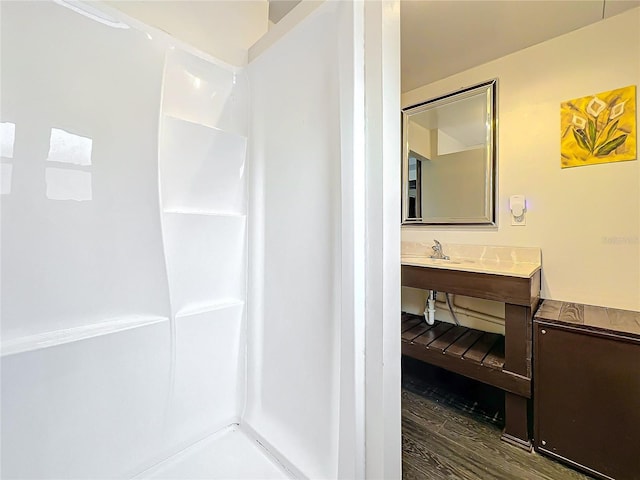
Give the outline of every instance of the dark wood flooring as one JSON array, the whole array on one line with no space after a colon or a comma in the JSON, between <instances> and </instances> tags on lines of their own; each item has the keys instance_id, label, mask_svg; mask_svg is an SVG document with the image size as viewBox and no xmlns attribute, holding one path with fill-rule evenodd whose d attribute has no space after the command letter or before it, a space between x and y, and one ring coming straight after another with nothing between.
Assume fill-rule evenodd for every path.
<instances>
[{"instance_id":1,"label":"dark wood flooring","mask_svg":"<svg viewBox=\"0 0 640 480\"><path fill-rule=\"evenodd\" d=\"M500 440L503 417L503 392L497 389L408 358L403 358L402 422L403 438L403 479L474 479L499 479L503 480L526 479L554 480L591 478L541 455L524 451Z\"/></svg>"}]
</instances>

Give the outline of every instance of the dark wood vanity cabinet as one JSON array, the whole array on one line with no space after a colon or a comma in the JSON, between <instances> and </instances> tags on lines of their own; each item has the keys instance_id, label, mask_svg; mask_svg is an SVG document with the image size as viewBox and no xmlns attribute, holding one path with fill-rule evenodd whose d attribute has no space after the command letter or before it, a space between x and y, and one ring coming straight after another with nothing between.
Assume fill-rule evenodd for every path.
<instances>
[{"instance_id":1,"label":"dark wood vanity cabinet","mask_svg":"<svg viewBox=\"0 0 640 480\"><path fill-rule=\"evenodd\" d=\"M460 346L455 339L445 344L454 348L443 348L435 343L439 337L430 334L455 335L457 331L463 344L473 333L458 328L436 332L437 327L426 335L417 334L408 336L403 332L402 354L498 387L505 391L505 427L501 439L531 451L530 419L532 334L532 318L538 304L541 281L541 269L535 269L529 277L519 277L506 274L491 274L407 265L401 266L402 286L445 292L472 297L505 302L505 332L504 341L492 350L490 345L469 344L465 346L472 354L480 353L480 357L472 358L456 349ZM487 361L488 357L493 358L499 349L499 361ZM476 341L490 340L491 335L484 335ZM429 337L429 342L425 341L425 337Z\"/></svg>"},{"instance_id":2,"label":"dark wood vanity cabinet","mask_svg":"<svg viewBox=\"0 0 640 480\"><path fill-rule=\"evenodd\" d=\"M600 478L612 478L620 480L640 478L640 313L545 300L534 318L534 445L536 450L578 467Z\"/></svg>"}]
</instances>

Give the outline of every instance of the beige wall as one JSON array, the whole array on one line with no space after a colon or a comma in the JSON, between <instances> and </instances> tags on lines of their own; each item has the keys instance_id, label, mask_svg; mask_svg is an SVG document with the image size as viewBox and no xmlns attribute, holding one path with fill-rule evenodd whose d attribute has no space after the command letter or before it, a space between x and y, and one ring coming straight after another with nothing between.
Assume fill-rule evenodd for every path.
<instances>
[{"instance_id":1,"label":"beige wall","mask_svg":"<svg viewBox=\"0 0 640 480\"><path fill-rule=\"evenodd\" d=\"M640 84L640 7L619 15L404 94L401 103L406 106L467 86L497 77L499 126L498 139L498 228L467 228L403 227L402 240L431 242L434 237L443 242L497 245L538 246L542 249L543 262L542 297L627 309L640 310L640 163L635 161L561 169L559 149L559 108L562 101L621 87ZM508 205L509 195L526 194L529 208L526 226L511 226Z\"/></svg>"},{"instance_id":2,"label":"beige wall","mask_svg":"<svg viewBox=\"0 0 640 480\"><path fill-rule=\"evenodd\" d=\"M117 8L126 14L147 24L165 31L171 35L231 65L242 66L247 63L247 51L258 39L266 33L268 26L268 0L252 0L164 1L149 0L145 1L104 1L106 5Z\"/></svg>"},{"instance_id":3,"label":"beige wall","mask_svg":"<svg viewBox=\"0 0 640 480\"><path fill-rule=\"evenodd\" d=\"M432 156L429 161L422 162L422 204L422 213L424 217L457 217L482 216L484 212L483 208L485 195L485 190L477 180L485 177L486 154L484 149L474 149L438 156ZM440 199L437 206L431 199Z\"/></svg>"},{"instance_id":4,"label":"beige wall","mask_svg":"<svg viewBox=\"0 0 640 480\"><path fill-rule=\"evenodd\" d=\"M412 121L408 123L408 129L411 146L411 150L417 153L427 159L431 159L433 155L432 149L431 136L432 136L431 131L423 127L417 123Z\"/></svg>"}]
</instances>

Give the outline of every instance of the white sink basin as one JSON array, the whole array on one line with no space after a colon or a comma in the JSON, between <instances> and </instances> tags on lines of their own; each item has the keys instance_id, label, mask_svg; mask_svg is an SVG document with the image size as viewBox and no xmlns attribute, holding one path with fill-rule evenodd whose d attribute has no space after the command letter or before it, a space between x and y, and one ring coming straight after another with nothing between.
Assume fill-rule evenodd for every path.
<instances>
[{"instance_id":1,"label":"white sink basin","mask_svg":"<svg viewBox=\"0 0 640 480\"><path fill-rule=\"evenodd\" d=\"M452 256L449 260L430 258L430 246L423 244L413 244L406 247L403 243L403 252L401 258L402 265L416 266L501 275L530 278L541 266L540 249L528 247L503 247L464 245L443 245L444 254ZM420 254L420 252L428 252L428 254Z\"/></svg>"},{"instance_id":2,"label":"white sink basin","mask_svg":"<svg viewBox=\"0 0 640 480\"><path fill-rule=\"evenodd\" d=\"M451 265L460 265L463 263L474 263L470 260L446 259L440 259L422 256L416 255L402 255L402 259L413 262L417 262L422 263L426 265L432 264L436 265L440 264Z\"/></svg>"}]
</instances>

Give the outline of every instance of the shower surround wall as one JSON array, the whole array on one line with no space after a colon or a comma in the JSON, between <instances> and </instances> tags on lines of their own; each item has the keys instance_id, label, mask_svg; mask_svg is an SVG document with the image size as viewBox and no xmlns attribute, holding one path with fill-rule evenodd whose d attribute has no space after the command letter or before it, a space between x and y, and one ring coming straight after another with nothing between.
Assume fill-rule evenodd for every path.
<instances>
[{"instance_id":1,"label":"shower surround wall","mask_svg":"<svg viewBox=\"0 0 640 480\"><path fill-rule=\"evenodd\" d=\"M401 474L400 418L399 217L399 5L395 2L302 2L252 50L250 67L238 69L223 64L127 17L126 21L141 28L117 28L116 18L101 24L53 3L3 2L2 7L2 428L2 478L399 478Z\"/></svg>"},{"instance_id":2,"label":"shower surround wall","mask_svg":"<svg viewBox=\"0 0 640 480\"><path fill-rule=\"evenodd\" d=\"M204 60L134 28L113 28L50 2L14 2L2 4L2 151L3 181L9 185L2 197L2 478L128 478L223 427L239 421L244 381L244 332L246 268L246 184L247 80L239 70Z\"/></svg>"},{"instance_id":3,"label":"shower surround wall","mask_svg":"<svg viewBox=\"0 0 640 480\"><path fill-rule=\"evenodd\" d=\"M314 2L302 2L248 52L251 106L250 125L248 353L247 404L243 420L302 478L400 478L400 363L399 244L400 181L398 113L399 109L399 4L391 2L325 2L305 18L300 18Z\"/></svg>"},{"instance_id":4,"label":"shower surround wall","mask_svg":"<svg viewBox=\"0 0 640 480\"><path fill-rule=\"evenodd\" d=\"M341 201L340 180L341 168L340 123L333 120L340 118L340 65L333 60L338 57L339 32L334 8L324 8L302 22L281 41L273 45L250 63L252 111L251 122L251 144L257 155L252 155L251 211L251 284L249 338L249 358L250 364L246 420L279 451L310 478L337 478L337 466L340 380L340 229ZM280 122L269 122L277 111Z\"/></svg>"}]
</instances>

